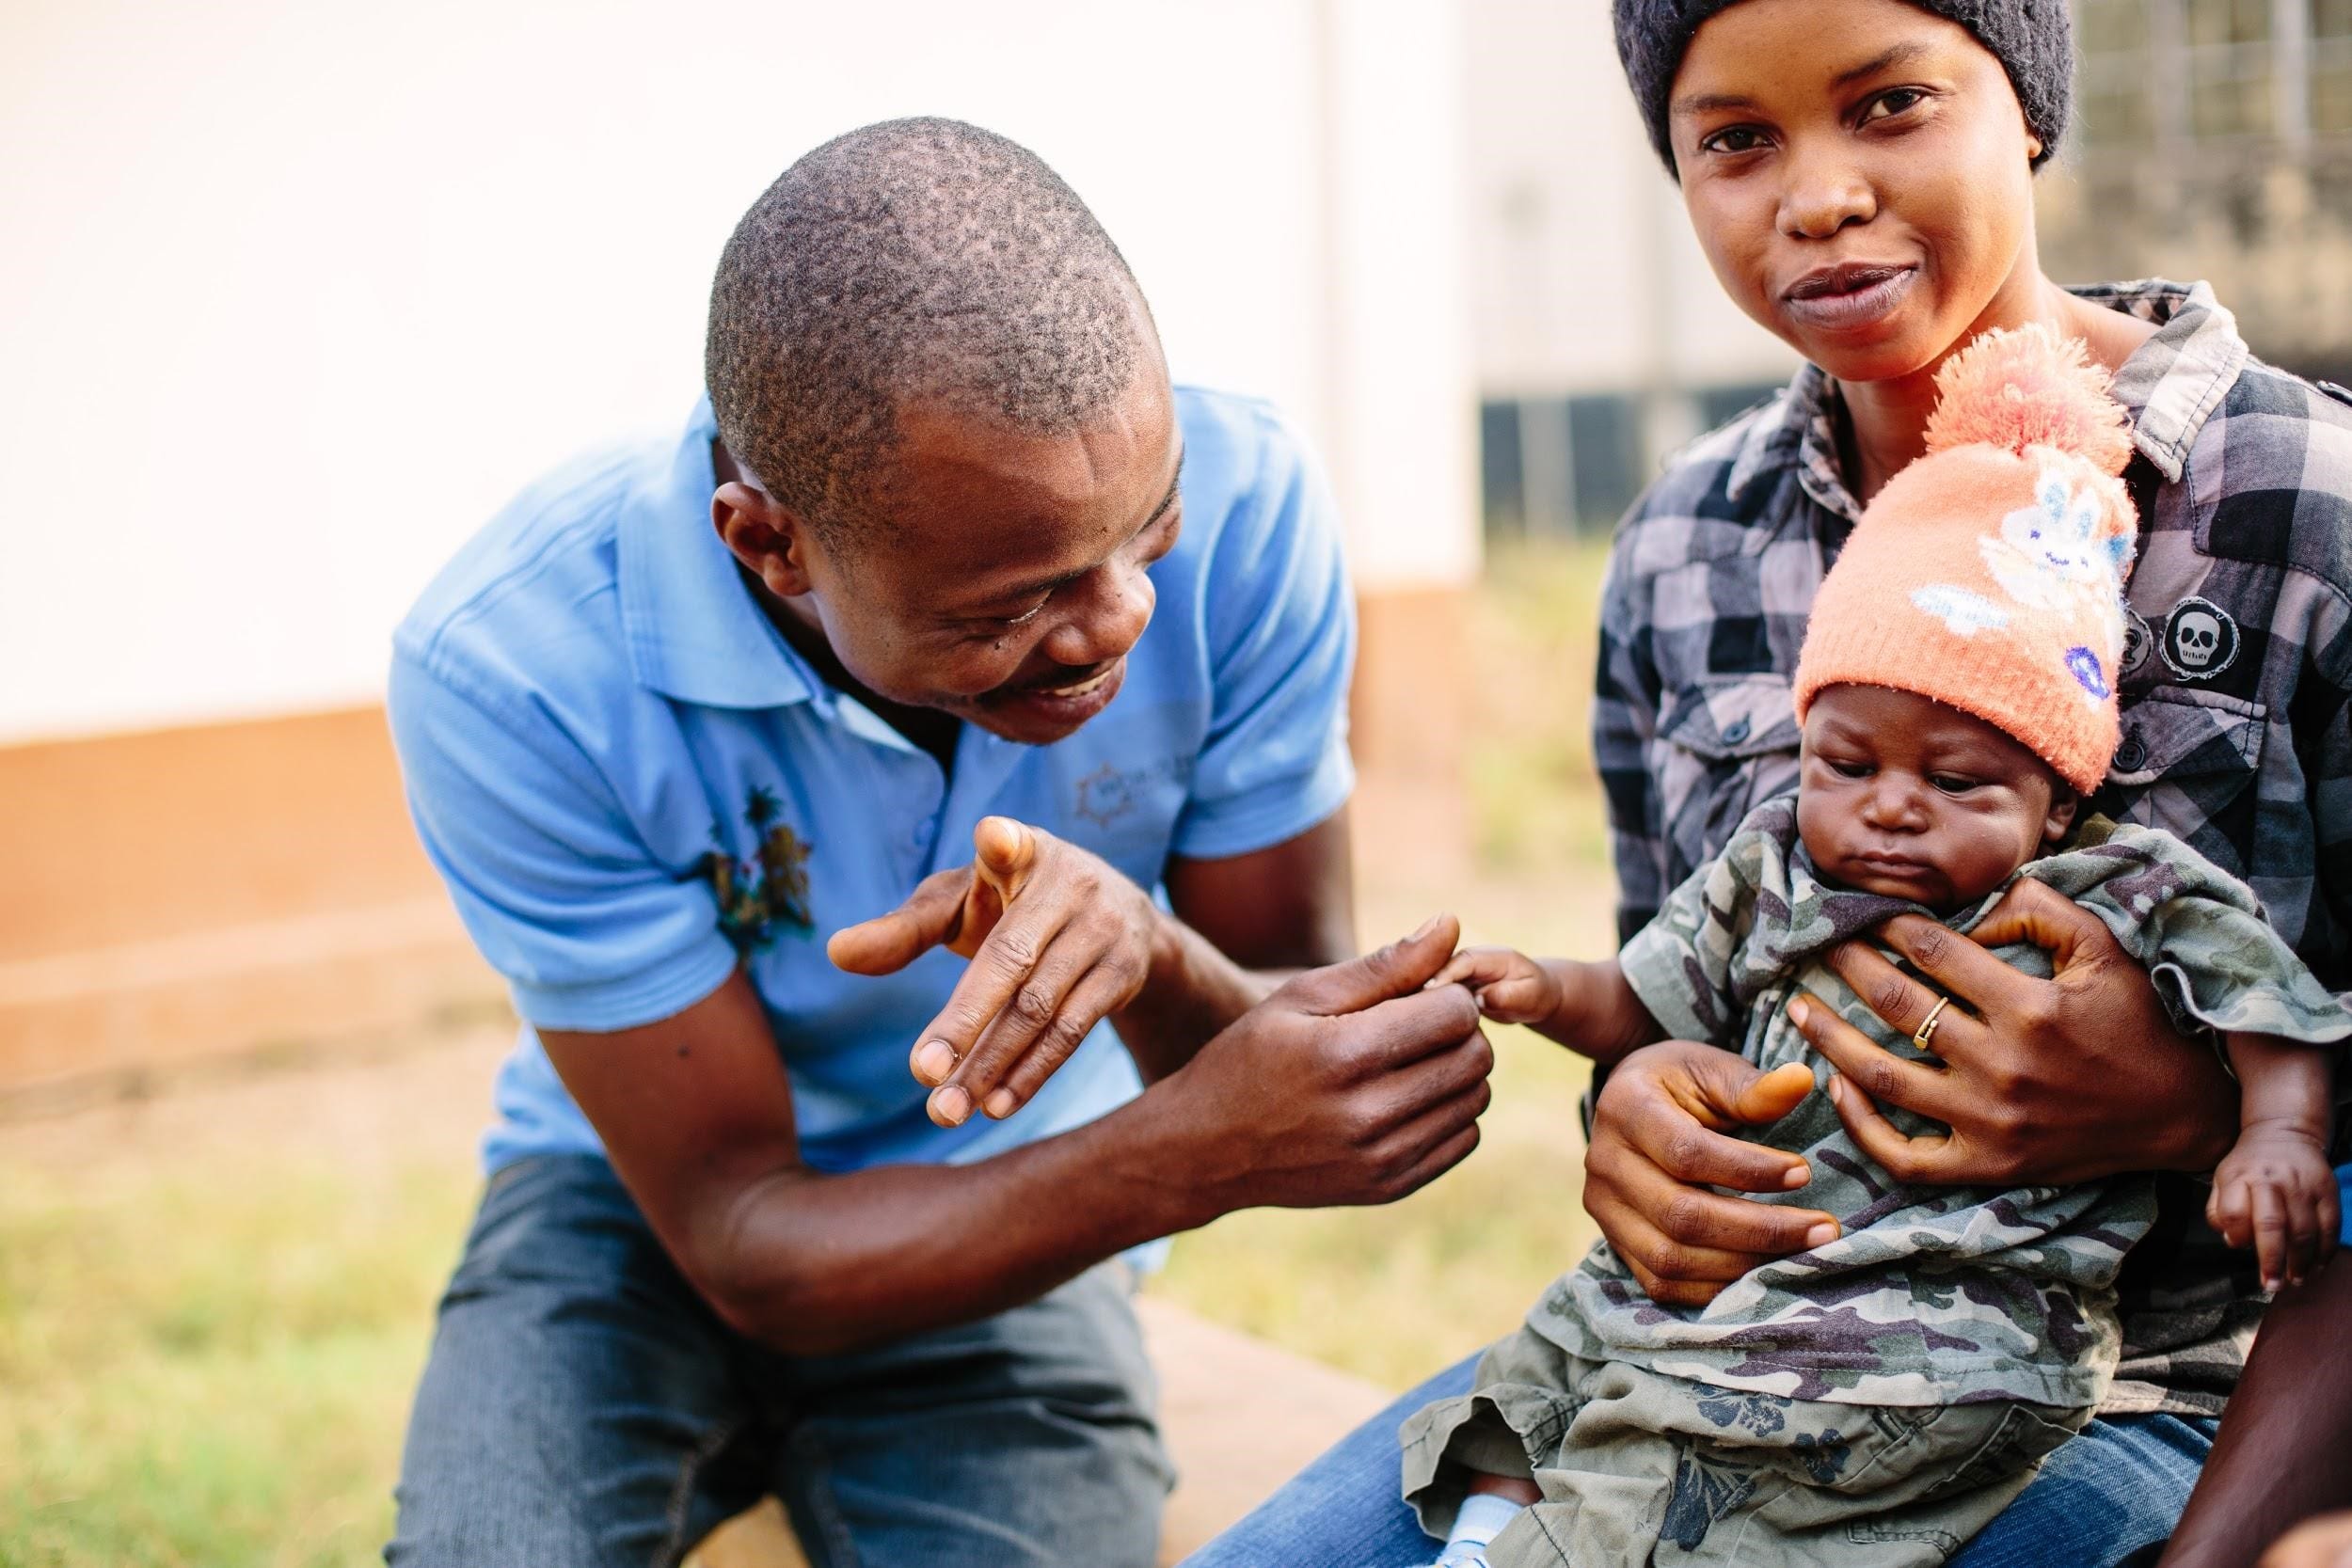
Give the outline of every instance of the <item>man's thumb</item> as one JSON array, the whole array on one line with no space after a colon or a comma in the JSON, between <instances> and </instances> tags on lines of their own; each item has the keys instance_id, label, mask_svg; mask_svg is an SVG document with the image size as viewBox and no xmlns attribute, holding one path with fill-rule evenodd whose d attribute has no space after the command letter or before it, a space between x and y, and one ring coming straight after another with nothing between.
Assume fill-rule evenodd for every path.
<instances>
[{"instance_id":1,"label":"man's thumb","mask_svg":"<svg viewBox=\"0 0 2352 1568\"><path fill-rule=\"evenodd\" d=\"M1007 901L1018 894L1037 858L1037 836L1026 825L1008 816L993 816L982 818L975 827L974 839L977 867L985 878L998 887Z\"/></svg>"},{"instance_id":2,"label":"man's thumb","mask_svg":"<svg viewBox=\"0 0 2352 1568\"><path fill-rule=\"evenodd\" d=\"M1452 914L1438 914L1410 935L1360 957L1302 974L1286 989L1310 1012L1329 1016L1358 1012L1384 1001L1413 994L1443 968L1454 954L1459 939L1459 923Z\"/></svg>"}]
</instances>

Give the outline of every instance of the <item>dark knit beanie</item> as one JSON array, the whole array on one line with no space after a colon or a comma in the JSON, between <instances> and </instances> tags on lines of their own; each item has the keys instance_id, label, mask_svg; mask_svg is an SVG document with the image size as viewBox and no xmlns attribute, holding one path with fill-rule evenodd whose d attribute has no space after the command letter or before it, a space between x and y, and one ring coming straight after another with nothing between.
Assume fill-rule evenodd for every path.
<instances>
[{"instance_id":1,"label":"dark knit beanie","mask_svg":"<svg viewBox=\"0 0 2352 1568\"><path fill-rule=\"evenodd\" d=\"M2054 153L2069 117L2073 62L2069 0L1907 0L1910 4L1964 27L2002 63L2023 108L2026 126L2043 144L2036 167ZM1672 174L1675 170L1668 113L1673 82L1694 33L1702 24L1740 0L1613 0L1616 42L1627 76L1655 148Z\"/></svg>"}]
</instances>

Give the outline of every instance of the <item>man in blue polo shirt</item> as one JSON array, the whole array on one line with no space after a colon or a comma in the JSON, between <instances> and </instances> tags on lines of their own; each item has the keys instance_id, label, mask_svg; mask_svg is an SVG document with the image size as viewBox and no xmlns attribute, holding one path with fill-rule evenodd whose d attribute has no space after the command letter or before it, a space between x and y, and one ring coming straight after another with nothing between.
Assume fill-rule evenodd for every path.
<instances>
[{"instance_id":1,"label":"man in blue polo shirt","mask_svg":"<svg viewBox=\"0 0 2352 1568\"><path fill-rule=\"evenodd\" d=\"M1120 1255L1245 1205L1384 1201L1419 1186L1470 1151L1490 1060L1466 990L1421 991L1454 944L1450 920L1357 961L1348 904L1344 715L1353 621L1329 500L1295 438L1262 404L1170 386L1146 309L1120 257L1076 197L1027 151L968 125L916 119L853 132L795 164L744 217L723 257L710 308L707 398L675 441L583 457L526 491L445 569L397 632L389 709L419 832L485 956L507 977L526 1027L499 1081L485 1196L446 1299L406 1441L391 1562L472 1567L675 1560L719 1518L773 1489L819 1566L1150 1564L1168 1475Z\"/></svg>"}]
</instances>

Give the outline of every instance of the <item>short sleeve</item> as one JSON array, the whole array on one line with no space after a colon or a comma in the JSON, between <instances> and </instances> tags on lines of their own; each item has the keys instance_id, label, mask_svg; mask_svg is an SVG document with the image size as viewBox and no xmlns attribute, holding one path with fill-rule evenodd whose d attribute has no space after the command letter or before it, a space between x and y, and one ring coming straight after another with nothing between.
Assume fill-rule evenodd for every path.
<instances>
[{"instance_id":1,"label":"short sleeve","mask_svg":"<svg viewBox=\"0 0 2352 1568\"><path fill-rule=\"evenodd\" d=\"M738 957L720 930L714 899L705 879L679 877L650 855L607 782L539 704L500 702L492 693L424 670L405 654L394 660L387 705L410 810L428 858L446 881L464 924L485 959L508 980L518 1012L535 1027L602 1032L634 1027L674 1015L712 992L734 971Z\"/></svg>"},{"instance_id":2,"label":"short sleeve","mask_svg":"<svg viewBox=\"0 0 2352 1568\"><path fill-rule=\"evenodd\" d=\"M1773 847L1766 834L1748 829L1736 835L1721 855L1702 864L1668 895L1657 913L1626 942L1617 958L1629 985L1668 1037L1702 1041L1735 1050L1741 1046L1745 1017L1735 992L1735 973L1741 936L1750 929L1760 875L1769 869Z\"/></svg>"},{"instance_id":3,"label":"short sleeve","mask_svg":"<svg viewBox=\"0 0 2352 1568\"><path fill-rule=\"evenodd\" d=\"M1210 860L1248 853L1294 838L1333 816L1352 793L1354 775L1347 745L1347 704L1357 635L1353 596L1343 559L1335 503L1323 477L1294 436L1268 416L1259 415L1257 478L1232 503L1208 565L1202 603L1212 691L1208 729L1174 838L1175 854Z\"/></svg>"}]
</instances>

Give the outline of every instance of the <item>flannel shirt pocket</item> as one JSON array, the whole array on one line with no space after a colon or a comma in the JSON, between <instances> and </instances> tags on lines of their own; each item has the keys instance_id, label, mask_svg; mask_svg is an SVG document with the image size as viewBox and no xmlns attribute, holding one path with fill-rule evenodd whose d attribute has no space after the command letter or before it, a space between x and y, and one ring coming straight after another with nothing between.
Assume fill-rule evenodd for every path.
<instances>
[{"instance_id":1,"label":"flannel shirt pocket","mask_svg":"<svg viewBox=\"0 0 2352 1568\"><path fill-rule=\"evenodd\" d=\"M1704 814L1704 857L1719 851L1756 804L1795 786L1800 731L1793 712L1791 681L1785 673L1761 673L1699 676L1670 700L1661 730L1661 765L1657 770L1677 822L1687 822L1692 811Z\"/></svg>"},{"instance_id":2,"label":"flannel shirt pocket","mask_svg":"<svg viewBox=\"0 0 2352 1568\"><path fill-rule=\"evenodd\" d=\"M2266 718L2265 705L2214 692L2161 686L2150 690L2122 715L2121 741L2108 773L2108 783L2132 789L2147 788L2158 780L2180 781L2179 789L2200 805L2211 807L2236 796L2253 778L2260 766Z\"/></svg>"}]
</instances>

